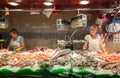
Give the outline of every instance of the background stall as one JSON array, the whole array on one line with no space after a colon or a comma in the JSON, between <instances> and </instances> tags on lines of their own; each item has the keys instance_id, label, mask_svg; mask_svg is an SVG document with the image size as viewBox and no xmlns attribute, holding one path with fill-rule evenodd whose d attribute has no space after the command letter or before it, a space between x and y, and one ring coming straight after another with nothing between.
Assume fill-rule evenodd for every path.
<instances>
[{"instance_id":1,"label":"background stall","mask_svg":"<svg viewBox=\"0 0 120 78\"><path fill-rule=\"evenodd\" d=\"M13 65L13 69L11 66L10 70L5 68L8 68L6 67L1 67L0 74L14 74L25 75L29 75L60 76L65 76L69 74L71 75L71 73L78 77L81 73L87 73L88 77L92 75L96 76L94 77L99 77L98 72L90 70L89 71L91 72L85 71L88 69L82 70L87 66L80 65L76 62L78 59L82 59L87 60L86 55L78 54L82 52L81 51L84 41L84 39L85 35L89 33L89 27L94 24L98 24L101 25L106 21L107 21L106 15L109 14L112 19L115 15L117 11L118 13L116 16L115 20L111 21L114 23L120 23L119 9L120 7L119 5L120 1L118 0L0 0L0 19L5 19L4 21L0 22L0 32L2 35L2 48L6 48L10 39L9 30L15 27L18 31L25 39L26 46L30 53L26 52L25 55L23 52L24 57L23 58L26 58L28 53L28 55L33 53L33 56L35 53L33 52L37 51L39 56L41 54L41 56L44 49L46 53L47 52L55 52L56 55L58 57L60 51L64 53L62 54L59 55L63 55L64 56L60 58L60 57L55 60L56 64L60 65L64 64L63 63L72 65L73 62L75 66L71 66L67 68L65 66L57 67L55 68L61 68L59 69L53 69L54 65L49 68L44 67L42 68L44 69L39 69L42 63L37 61L37 64L40 65L37 70L30 68L26 69L26 66L21 69L19 68L21 64L22 63L14 64ZM110 52L106 54L102 53L98 54L98 56L103 57L102 61L108 60L106 62L110 62L110 58L111 59L116 62L115 60L120 57L115 54L112 52L117 52L119 55L120 47L120 39L119 30L114 36L110 36L107 43L106 44L106 48L111 50ZM6 61L7 61L12 61L7 59L9 58L13 59L12 58L8 56L14 55L12 56L16 59L23 54L16 54L10 52L3 54L4 50L1 50L1 61L6 60L3 62L1 62L1 65L7 65ZM49 63L47 65L51 65L51 58L54 58L52 54L50 58L49 56L49 61L43 61L47 63ZM66 52L66 56L71 56L71 58L67 58L67 60L63 61L60 60L65 58L64 54ZM102 75L102 77L115 77L112 75ZM18 66L18 70L14 71L14 66ZM78 55L82 55L80 56L84 58L74 58ZM72 46L72 50L65 49L67 46L67 48L71 47ZM24 60L20 57L19 62L21 59L25 62L30 60ZM44 58L44 53L43 53L43 57L37 56L40 58ZM89 61L93 60L93 58L92 57ZM83 71L75 71L78 70L78 69ZM62 49L62 50L58 49L58 47ZM30 63L34 63L34 59L33 61ZM116 74L119 74L118 70ZM107 71L108 74L112 74L110 73ZM49 50L48 48L53 48ZM61 62L56 62L56 60ZM47 64L45 64L43 63L43 66ZM44 72L47 71L47 74ZM110 29L109 27L108 25L108 29ZM71 45L67 45L69 44L73 44ZM33 51L34 49L35 47L35 51ZM57 55L56 53L57 51L58 53ZM80 67L78 66L82 66L82 68ZM107 56L109 59L106 58ZM63 28L58 28L61 27ZM38 48L41 47L43 48ZM82 61L77 61L80 62ZM94 60L93 63L94 65ZM92 67L91 63L90 64ZM84 64L87 65L89 64ZM97 65L93 66L94 67ZM118 68L120 67L115 67ZM26 72L28 73L23 73Z\"/></svg>"}]
</instances>

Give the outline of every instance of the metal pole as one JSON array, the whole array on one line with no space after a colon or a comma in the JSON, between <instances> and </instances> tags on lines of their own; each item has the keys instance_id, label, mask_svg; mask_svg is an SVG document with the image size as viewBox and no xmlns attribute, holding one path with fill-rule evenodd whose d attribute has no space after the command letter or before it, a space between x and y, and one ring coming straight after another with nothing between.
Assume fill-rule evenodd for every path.
<instances>
[{"instance_id":1,"label":"metal pole","mask_svg":"<svg viewBox=\"0 0 120 78\"><path fill-rule=\"evenodd\" d=\"M88 8L79 8L77 9L72 9L60 10L53 10L56 11L79 11L77 10L82 11L99 11L97 10L104 11L111 11L115 9L113 8L107 8L103 9L99 8L94 9ZM27 9L29 10L21 9L9 9L8 11L12 11L25 12L38 11L44 11L40 9L37 10L35 10ZM7 11L5 9L0 9L0 11Z\"/></svg>"}]
</instances>

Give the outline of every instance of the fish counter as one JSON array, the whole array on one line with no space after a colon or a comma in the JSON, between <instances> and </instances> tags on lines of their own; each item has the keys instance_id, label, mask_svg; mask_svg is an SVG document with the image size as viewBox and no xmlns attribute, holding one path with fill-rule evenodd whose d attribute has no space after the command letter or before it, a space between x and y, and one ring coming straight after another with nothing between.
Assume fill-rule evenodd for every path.
<instances>
[{"instance_id":1,"label":"fish counter","mask_svg":"<svg viewBox=\"0 0 120 78\"><path fill-rule=\"evenodd\" d=\"M0 55L0 74L10 74L27 75L32 75L49 76L54 76L69 77L70 75L78 77L78 78L82 76L80 75L87 75L87 76L91 75L95 77L96 78L101 78L103 75L103 78L106 77L111 78L115 76L119 76L120 72L120 53L118 52L109 52L105 53L101 52L97 53L98 52L93 52L77 50L63 49L65 50L57 49L48 49L50 48L44 49L42 48L40 51L18 52L7 51L1 50Z\"/></svg>"}]
</instances>

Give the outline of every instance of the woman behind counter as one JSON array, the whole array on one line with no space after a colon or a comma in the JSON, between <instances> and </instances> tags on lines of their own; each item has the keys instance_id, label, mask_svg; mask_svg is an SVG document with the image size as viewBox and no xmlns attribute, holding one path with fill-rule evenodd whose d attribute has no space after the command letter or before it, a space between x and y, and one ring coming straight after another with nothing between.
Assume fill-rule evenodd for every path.
<instances>
[{"instance_id":1,"label":"woman behind counter","mask_svg":"<svg viewBox=\"0 0 120 78\"><path fill-rule=\"evenodd\" d=\"M83 47L83 51L84 50L88 49L89 51L102 52L100 51L105 52L106 52L105 47L104 49L103 41L100 35L96 33L98 33L98 26L94 25L92 26L91 26L89 30L90 32L90 34L85 36L85 42Z\"/></svg>"},{"instance_id":2,"label":"woman behind counter","mask_svg":"<svg viewBox=\"0 0 120 78\"><path fill-rule=\"evenodd\" d=\"M9 33L11 34L9 35L13 38L10 40L9 46L8 44L7 50L17 51L21 51L25 50L25 45L24 38L17 33L19 32L15 29L11 29Z\"/></svg>"}]
</instances>

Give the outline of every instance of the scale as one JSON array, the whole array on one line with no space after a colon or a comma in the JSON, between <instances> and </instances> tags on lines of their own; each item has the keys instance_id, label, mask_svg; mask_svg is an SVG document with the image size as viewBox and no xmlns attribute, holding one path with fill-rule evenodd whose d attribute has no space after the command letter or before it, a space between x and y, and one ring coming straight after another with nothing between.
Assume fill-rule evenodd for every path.
<instances>
[{"instance_id":1,"label":"scale","mask_svg":"<svg viewBox=\"0 0 120 78\"><path fill-rule=\"evenodd\" d=\"M8 40L0 39L0 49L3 49L4 47L4 43Z\"/></svg>"},{"instance_id":2,"label":"scale","mask_svg":"<svg viewBox=\"0 0 120 78\"><path fill-rule=\"evenodd\" d=\"M71 28L74 29L74 30L69 39L69 41L63 41L66 42L62 44L66 44L65 47L65 48L69 49L68 48L72 50L73 50L73 43L72 39L75 34L78 30L78 28L83 28L81 27L86 28L87 26L87 15L82 13L80 13L79 9L78 11L78 15L74 17L71 19L71 23L63 19L57 19L56 23L57 25L57 30L60 31L67 31ZM60 43L60 40L57 42ZM61 40L61 42L62 42L62 41Z\"/></svg>"}]
</instances>

